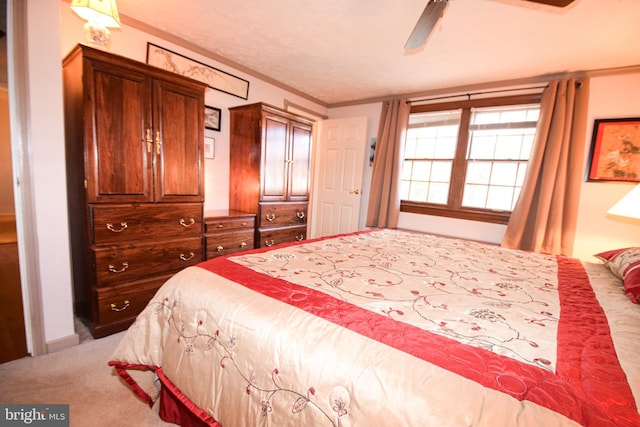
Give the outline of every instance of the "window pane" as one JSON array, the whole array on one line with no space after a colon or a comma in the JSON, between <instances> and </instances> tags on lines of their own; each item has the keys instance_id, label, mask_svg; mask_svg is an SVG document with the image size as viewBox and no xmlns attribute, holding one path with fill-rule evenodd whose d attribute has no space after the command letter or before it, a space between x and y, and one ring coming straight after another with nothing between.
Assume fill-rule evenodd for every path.
<instances>
[{"instance_id":1,"label":"window pane","mask_svg":"<svg viewBox=\"0 0 640 427\"><path fill-rule=\"evenodd\" d=\"M513 186L517 177L517 172L518 164L514 162L496 162L493 166L490 183L491 185L504 186Z\"/></svg>"},{"instance_id":2,"label":"window pane","mask_svg":"<svg viewBox=\"0 0 640 427\"><path fill-rule=\"evenodd\" d=\"M469 145L467 159L467 167L462 206L510 211L515 203L515 197L519 192L523 181L527 163L530 157L539 109L539 105L525 105L523 106L480 108L473 110L469 132Z\"/></svg>"},{"instance_id":3,"label":"window pane","mask_svg":"<svg viewBox=\"0 0 640 427\"><path fill-rule=\"evenodd\" d=\"M443 204L447 204L449 188L449 183L432 183L430 186L429 196L427 201L430 203Z\"/></svg>"},{"instance_id":4,"label":"window pane","mask_svg":"<svg viewBox=\"0 0 640 427\"><path fill-rule=\"evenodd\" d=\"M530 130L530 133L526 133L523 137L522 150L520 157L522 159L529 159L532 151L532 148L535 134L535 130Z\"/></svg>"},{"instance_id":5,"label":"window pane","mask_svg":"<svg viewBox=\"0 0 640 427\"><path fill-rule=\"evenodd\" d=\"M512 209L513 193L513 188L507 187L491 186L488 191L487 200L487 208L497 210L506 210L508 211Z\"/></svg>"},{"instance_id":6,"label":"window pane","mask_svg":"<svg viewBox=\"0 0 640 427\"><path fill-rule=\"evenodd\" d=\"M475 131L471 133L471 139L468 159L493 159L495 154L496 144L496 136L494 131Z\"/></svg>"},{"instance_id":7,"label":"window pane","mask_svg":"<svg viewBox=\"0 0 640 427\"><path fill-rule=\"evenodd\" d=\"M401 200L408 200L409 198L409 191L411 183L411 182L406 180L402 180L400 184L400 196Z\"/></svg>"},{"instance_id":8,"label":"window pane","mask_svg":"<svg viewBox=\"0 0 640 427\"><path fill-rule=\"evenodd\" d=\"M520 159L522 151L522 134L513 134L513 130L508 130L510 131L499 132L496 143L496 159Z\"/></svg>"},{"instance_id":9,"label":"window pane","mask_svg":"<svg viewBox=\"0 0 640 427\"><path fill-rule=\"evenodd\" d=\"M437 141L434 141L433 148L433 157L440 159L450 159L454 158L457 144L457 128L456 130L456 135L439 138Z\"/></svg>"},{"instance_id":10,"label":"window pane","mask_svg":"<svg viewBox=\"0 0 640 427\"><path fill-rule=\"evenodd\" d=\"M528 164L522 161L519 165L516 179L515 184L518 187L522 187L524 180L524 179Z\"/></svg>"},{"instance_id":11,"label":"window pane","mask_svg":"<svg viewBox=\"0 0 640 427\"><path fill-rule=\"evenodd\" d=\"M410 178L412 173L413 161L407 160L406 159L403 163L402 173L401 178L401 180L410 180Z\"/></svg>"},{"instance_id":12,"label":"window pane","mask_svg":"<svg viewBox=\"0 0 640 427\"><path fill-rule=\"evenodd\" d=\"M434 156L435 148L437 141L435 138L429 138L427 139L421 139L416 141L415 158L433 158Z\"/></svg>"},{"instance_id":13,"label":"window pane","mask_svg":"<svg viewBox=\"0 0 640 427\"><path fill-rule=\"evenodd\" d=\"M401 197L405 200L443 204L447 203L451 170L456 150L461 110L439 112L411 114L409 120L409 128L405 145L404 158L408 160L403 163Z\"/></svg>"},{"instance_id":14,"label":"window pane","mask_svg":"<svg viewBox=\"0 0 640 427\"><path fill-rule=\"evenodd\" d=\"M427 202L427 197L429 184L426 182L417 182L413 181L410 188L409 193L409 200L416 201Z\"/></svg>"},{"instance_id":15,"label":"window pane","mask_svg":"<svg viewBox=\"0 0 640 427\"><path fill-rule=\"evenodd\" d=\"M405 158L413 158L415 157L417 141L416 136L416 132L413 130L408 130L407 137L405 142L404 153Z\"/></svg>"},{"instance_id":16,"label":"window pane","mask_svg":"<svg viewBox=\"0 0 640 427\"><path fill-rule=\"evenodd\" d=\"M431 180L433 182L443 182L447 183L450 181L452 161L437 161L433 163L432 167Z\"/></svg>"},{"instance_id":17,"label":"window pane","mask_svg":"<svg viewBox=\"0 0 640 427\"><path fill-rule=\"evenodd\" d=\"M468 164L467 172L466 183L471 184L488 184L490 179L491 173L491 162L485 162L475 161Z\"/></svg>"},{"instance_id":18,"label":"window pane","mask_svg":"<svg viewBox=\"0 0 640 427\"><path fill-rule=\"evenodd\" d=\"M429 177L431 172L431 163L433 162L427 161L414 161L412 171L411 177L410 179L414 181L422 181L424 182L429 181Z\"/></svg>"},{"instance_id":19,"label":"window pane","mask_svg":"<svg viewBox=\"0 0 640 427\"><path fill-rule=\"evenodd\" d=\"M465 185L463 198L462 205L466 207L485 208L488 186L484 185L470 185Z\"/></svg>"}]
</instances>

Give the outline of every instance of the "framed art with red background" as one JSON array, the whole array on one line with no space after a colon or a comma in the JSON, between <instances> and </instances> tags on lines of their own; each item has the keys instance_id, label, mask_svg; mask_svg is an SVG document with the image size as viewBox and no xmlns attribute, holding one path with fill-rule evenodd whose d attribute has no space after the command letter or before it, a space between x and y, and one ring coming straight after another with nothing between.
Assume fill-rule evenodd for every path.
<instances>
[{"instance_id":1,"label":"framed art with red background","mask_svg":"<svg viewBox=\"0 0 640 427\"><path fill-rule=\"evenodd\" d=\"M587 181L617 181L640 182L640 117L631 118L595 119L594 124Z\"/></svg>"}]
</instances>

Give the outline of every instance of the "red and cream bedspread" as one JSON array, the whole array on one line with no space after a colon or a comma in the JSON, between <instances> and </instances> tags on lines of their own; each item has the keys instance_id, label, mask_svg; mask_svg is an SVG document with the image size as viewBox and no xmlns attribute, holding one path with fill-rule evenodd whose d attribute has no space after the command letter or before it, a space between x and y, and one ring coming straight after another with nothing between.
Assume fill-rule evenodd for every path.
<instances>
[{"instance_id":1,"label":"red and cream bedspread","mask_svg":"<svg viewBox=\"0 0 640 427\"><path fill-rule=\"evenodd\" d=\"M149 368L202 419L225 426L574 426L639 426L640 370L637 362L640 351L640 308L626 299L620 283L603 265L581 263L577 260L506 249L473 242L394 230L373 230L213 259L177 274L164 285L122 339L110 362L140 395L151 402L154 396L129 377L127 371Z\"/></svg>"}]
</instances>

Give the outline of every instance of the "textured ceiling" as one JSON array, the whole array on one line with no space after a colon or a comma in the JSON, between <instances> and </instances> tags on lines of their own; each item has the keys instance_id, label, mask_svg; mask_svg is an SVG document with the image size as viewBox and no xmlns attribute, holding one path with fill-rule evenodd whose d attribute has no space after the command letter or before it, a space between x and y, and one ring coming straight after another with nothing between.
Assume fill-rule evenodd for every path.
<instances>
[{"instance_id":1,"label":"textured ceiling","mask_svg":"<svg viewBox=\"0 0 640 427\"><path fill-rule=\"evenodd\" d=\"M640 65L640 0L577 0L570 6L562 9L518 0L450 0L444 16L422 48L407 53L402 48L428 0L117 0L120 14L145 23L200 47L214 54L301 92L330 106L337 104L401 94L412 94L448 88L568 72Z\"/></svg>"}]
</instances>

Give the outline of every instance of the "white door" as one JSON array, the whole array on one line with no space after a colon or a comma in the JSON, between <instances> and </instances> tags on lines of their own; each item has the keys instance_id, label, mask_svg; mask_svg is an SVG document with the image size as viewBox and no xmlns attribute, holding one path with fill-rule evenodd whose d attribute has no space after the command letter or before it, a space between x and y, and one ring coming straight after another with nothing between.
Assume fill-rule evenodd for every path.
<instances>
[{"instance_id":1,"label":"white door","mask_svg":"<svg viewBox=\"0 0 640 427\"><path fill-rule=\"evenodd\" d=\"M310 233L311 238L357 231L359 222L364 162L367 149L366 139L367 125L367 117L350 118L326 120L322 121L318 124L318 142L315 153L316 163L315 162L311 207L312 211Z\"/></svg>"}]
</instances>

